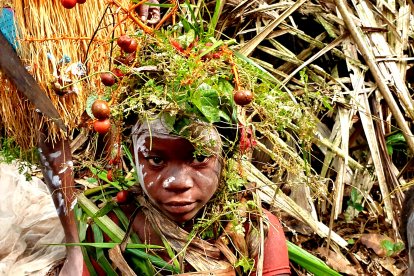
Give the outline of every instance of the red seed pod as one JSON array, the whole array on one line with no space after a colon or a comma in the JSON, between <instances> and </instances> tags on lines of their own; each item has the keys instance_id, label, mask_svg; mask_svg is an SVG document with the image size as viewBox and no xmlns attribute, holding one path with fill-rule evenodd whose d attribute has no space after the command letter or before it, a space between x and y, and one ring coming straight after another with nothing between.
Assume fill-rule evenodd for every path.
<instances>
[{"instance_id":1,"label":"red seed pod","mask_svg":"<svg viewBox=\"0 0 414 276\"><path fill-rule=\"evenodd\" d=\"M129 45L123 48L122 48L124 52L128 53L132 53L136 51L138 46L138 44L136 40L135 39L131 39L131 41Z\"/></svg>"},{"instance_id":2,"label":"red seed pod","mask_svg":"<svg viewBox=\"0 0 414 276\"><path fill-rule=\"evenodd\" d=\"M118 192L116 198L117 202L123 204L121 203L126 203L128 201L129 197L129 192L126 190L122 190Z\"/></svg>"},{"instance_id":3,"label":"red seed pod","mask_svg":"<svg viewBox=\"0 0 414 276\"><path fill-rule=\"evenodd\" d=\"M114 85L116 81L113 75L114 74L108 73L101 73L101 75L100 75L102 83L106 86L110 86Z\"/></svg>"},{"instance_id":4,"label":"red seed pod","mask_svg":"<svg viewBox=\"0 0 414 276\"><path fill-rule=\"evenodd\" d=\"M222 54L220 52L216 52L212 54L212 58L215 59L220 59L220 58Z\"/></svg>"},{"instance_id":5,"label":"red seed pod","mask_svg":"<svg viewBox=\"0 0 414 276\"><path fill-rule=\"evenodd\" d=\"M130 45L132 41L131 37L130 37L127 35L122 35L118 38L117 42L118 46L123 50Z\"/></svg>"},{"instance_id":6,"label":"red seed pod","mask_svg":"<svg viewBox=\"0 0 414 276\"><path fill-rule=\"evenodd\" d=\"M234 94L234 100L237 105L243 106L251 103L253 99L253 93L249 90L240 90L235 93Z\"/></svg>"},{"instance_id":7,"label":"red seed pod","mask_svg":"<svg viewBox=\"0 0 414 276\"><path fill-rule=\"evenodd\" d=\"M61 0L61 4L67 9L71 9L75 7L77 3L77 1L75 0Z\"/></svg>"},{"instance_id":8,"label":"red seed pod","mask_svg":"<svg viewBox=\"0 0 414 276\"><path fill-rule=\"evenodd\" d=\"M112 71L112 72L117 78L122 79L124 76L123 71L118 68L114 68Z\"/></svg>"},{"instance_id":9,"label":"red seed pod","mask_svg":"<svg viewBox=\"0 0 414 276\"><path fill-rule=\"evenodd\" d=\"M108 181L112 182L113 180L113 173L112 169L111 169L107 171L107 177Z\"/></svg>"},{"instance_id":10,"label":"red seed pod","mask_svg":"<svg viewBox=\"0 0 414 276\"><path fill-rule=\"evenodd\" d=\"M87 1L85 0L77 0L77 3L79 4L83 4Z\"/></svg>"},{"instance_id":11,"label":"red seed pod","mask_svg":"<svg viewBox=\"0 0 414 276\"><path fill-rule=\"evenodd\" d=\"M97 99L92 105L91 110L95 118L101 120L109 118L110 114L110 109L107 101Z\"/></svg>"},{"instance_id":12,"label":"red seed pod","mask_svg":"<svg viewBox=\"0 0 414 276\"><path fill-rule=\"evenodd\" d=\"M94 130L100 134L105 134L109 132L111 125L111 124L109 119L106 119L102 120L96 120L93 125Z\"/></svg>"}]
</instances>

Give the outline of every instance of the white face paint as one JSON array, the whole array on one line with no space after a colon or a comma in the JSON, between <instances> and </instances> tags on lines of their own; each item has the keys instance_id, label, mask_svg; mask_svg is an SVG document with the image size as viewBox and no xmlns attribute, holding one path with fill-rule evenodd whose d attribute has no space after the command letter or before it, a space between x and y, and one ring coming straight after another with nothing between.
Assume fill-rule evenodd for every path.
<instances>
[{"instance_id":1,"label":"white face paint","mask_svg":"<svg viewBox=\"0 0 414 276\"><path fill-rule=\"evenodd\" d=\"M169 178L165 179L162 186L164 187L162 188L168 188L173 181L175 181L175 177L167 177Z\"/></svg>"},{"instance_id":2,"label":"white face paint","mask_svg":"<svg viewBox=\"0 0 414 276\"><path fill-rule=\"evenodd\" d=\"M135 160L135 164L137 168L137 174L139 183L145 193L145 194L149 195L146 189L144 180L145 176L143 173L144 165L140 163L138 153L141 152L144 157L148 155L149 149L145 146L145 142L146 138L150 136L148 132L148 124L137 124L132 129L133 136L134 156ZM160 120L154 120L149 122L152 131L151 132L154 137L161 134L165 135L170 132ZM154 183L151 183L147 186L149 187Z\"/></svg>"},{"instance_id":3,"label":"white face paint","mask_svg":"<svg viewBox=\"0 0 414 276\"><path fill-rule=\"evenodd\" d=\"M70 208L70 210L73 210L77 202L77 198L75 198L72 202Z\"/></svg>"},{"instance_id":4,"label":"white face paint","mask_svg":"<svg viewBox=\"0 0 414 276\"><path fill-rule=\"evenodd\" d=\"M40 148L39 149L39 153L41 162L44 164L46 163L49 164L47 161L47 160L44 154L42 154L42 152Z\"/></svg>"},{"instance_id":5,"label":"white face paint","mask_svg":"<svg viewBox=\"0 0 414 276\"><path fill-rule=\"evenodd\" d=\"M53 186L57 188L61 186L61 181L59 176L57 175L53 175L51 179L52 179L52 182Z\"/></svg>"},{"instance_id":6,"label":"white face paint","mask_svg":"<svg viewBox=\"0 0 414 276\"><path fill-rule=\"evenodd\" d=\"M58 203L57 211L58 215L62 215L61 214L63 210L64 214L67 214L66 206L65 206L62 194L60 191L56 191L57 195Z\"/></svg>"},{"instance_id":7,"label":"white face paint","mask_svg":"<svg viewBox=\"0 0 414 276\"><path fill-rule=\"evenodd\" d=\"M58 152L50 153L49 156L52 160L60 156L61 155L61 151L56 151Z\"/></svg>"}]
</instances>

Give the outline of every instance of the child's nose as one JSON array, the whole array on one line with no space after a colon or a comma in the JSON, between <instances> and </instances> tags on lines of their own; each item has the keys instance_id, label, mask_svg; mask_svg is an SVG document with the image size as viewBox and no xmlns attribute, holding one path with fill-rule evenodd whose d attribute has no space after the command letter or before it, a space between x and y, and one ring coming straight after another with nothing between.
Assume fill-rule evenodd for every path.
<instances>
[{"instance_id":1,"label":"child's nose","mask_svg":"<svg viewBox=\"0 0 414 276\"><path fill-rule=\"evenodd\" d=\"M193 187L194 185L192 174L193 174L189 169L184 166L178 166L176 167L171 169L170 174L170 176L166 177L164 180L162 185L165 189L173 191L182 191L187 190Z\"/></svg>"}]
</instances>

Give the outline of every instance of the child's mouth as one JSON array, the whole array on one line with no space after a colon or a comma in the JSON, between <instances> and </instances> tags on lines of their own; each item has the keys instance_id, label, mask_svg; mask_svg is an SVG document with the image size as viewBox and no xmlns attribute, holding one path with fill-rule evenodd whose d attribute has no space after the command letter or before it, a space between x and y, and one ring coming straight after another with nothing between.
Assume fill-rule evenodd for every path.
<instances>
[{"instance_id":1,"label":"child's mouth","mask_svg":"<svg viewBox=\"0 0 414 276\"><path fill-rule=\"evenodd\" d=\"M165 210L171 213L179 214L186 213L191 211L195 208L196 204L196 202L190 202L184 201L186 202L173 201L175 202L170 202L163 204Z\"/></svg>"}]
</instances>

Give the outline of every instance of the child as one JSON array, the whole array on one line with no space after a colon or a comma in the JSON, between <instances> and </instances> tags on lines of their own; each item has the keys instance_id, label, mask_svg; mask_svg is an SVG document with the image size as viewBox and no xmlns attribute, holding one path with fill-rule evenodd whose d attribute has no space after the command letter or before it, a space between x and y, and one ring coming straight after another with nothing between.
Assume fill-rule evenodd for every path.
<instances>
[{"instance_id":1,"label":"child","mask_svg":"<svg viewBox=\"0 0 414 276\"><path fill-rule=\"evenodd\" d=\"M210 216L204 213L214 206L208 206L217 202L215 197L220 185L225 185L222 180L222 172L225 160L222 154L222 144L219 133L215 127L201 123L194 123L190 131L198 137L198 142L203 141L205 154L197 154L194 145L188 140L177 135L173 135L161 116L147 123L143 122L136 125L133 131L134 152L139 181L145 196L139 199L143 206L142 212L139 212L133 223L133 228L141 240L149 244L163 245L162 238L169 240L173 248L179 252L190 241L183 258L189 263L185 269L189 269L200 262L200 258L216 260L205 264L210 272L228 271L232 267L229 262L220 252L219 247L215 246L214 241L208 242L195 238L191 241L189 233L194 225L195 219ZM264 246L264 254L263 275L286 275L290 274L286 243L282 227L276 218L270 212L265 212L264 220L268 223L268 233ZM246 241L254 234L252 222L246 221L243 226L246 230ZM176 228L182 236L169 232L170 228L164 226L175 224L182 226ZM248 248L247 255L253 258L257 257L253 248ZM208 248L212 251L211 255L201 249ZM197 248L199 243L203 244L203 248ZM193 255L198 258L192 260Z\"/></svg>"}]
</instances>

